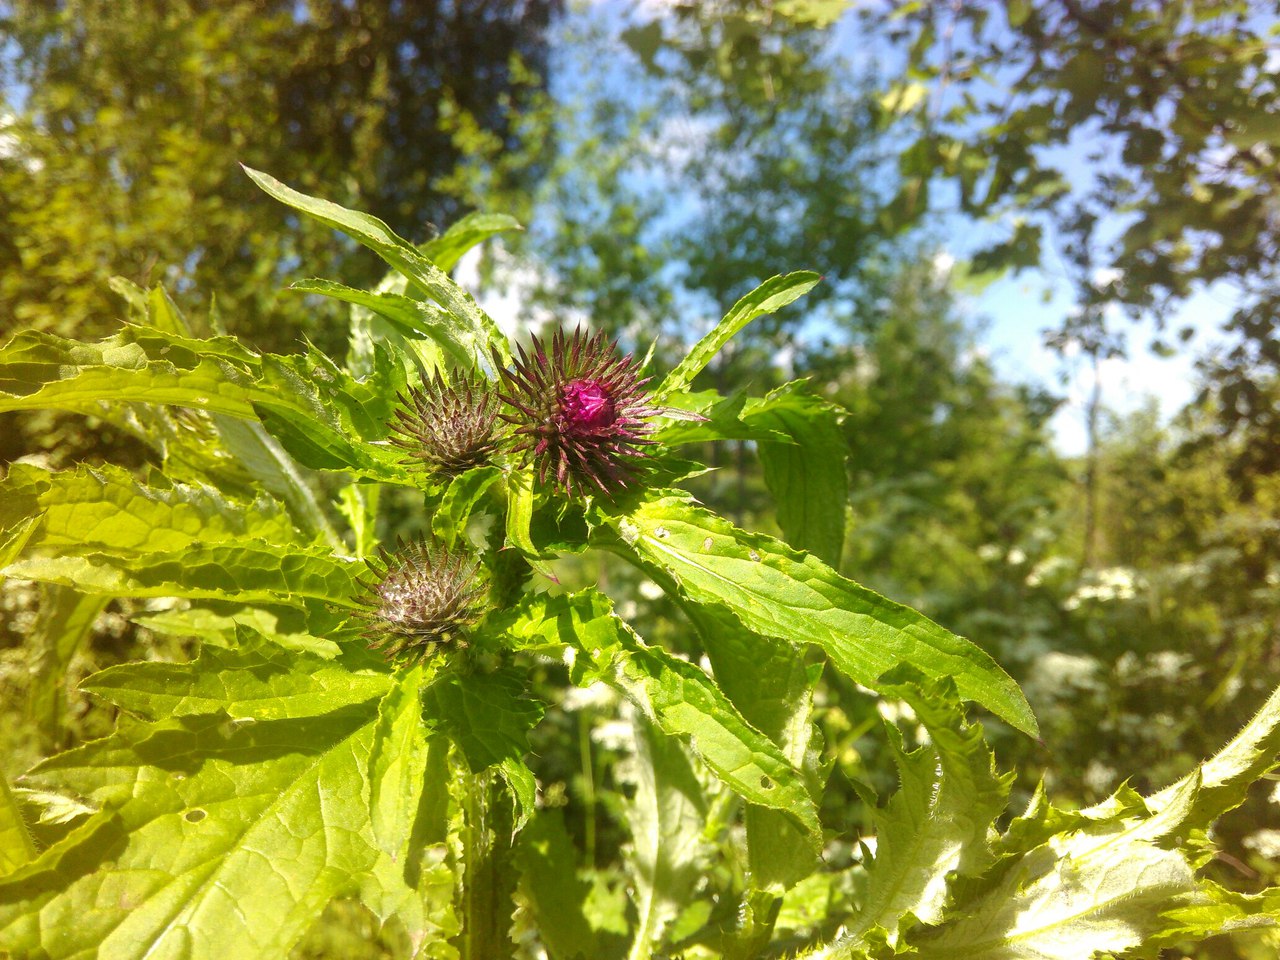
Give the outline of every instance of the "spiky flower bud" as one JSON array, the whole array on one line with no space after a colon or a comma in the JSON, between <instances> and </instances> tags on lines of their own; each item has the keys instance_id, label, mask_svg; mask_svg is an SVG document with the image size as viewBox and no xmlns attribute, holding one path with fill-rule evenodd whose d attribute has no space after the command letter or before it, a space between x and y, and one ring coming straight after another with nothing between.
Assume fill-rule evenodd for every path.
<instances>
[{"instance_id":1,"label":"spiky flower bud","mask_svg":"<svg viewBox=\"0 0 1280 960\"><path fill-rule=\"evenodd\" d=\"M492 385L483 378L459 374L452 384L446 384L438 372L420 387L398 396L404 406L396 410L390 442L411 454L402 462L421 466L432 473L454 476L470 468L488 462L498 446L501 423L498 418L501 402Z\"/></svg>"},{"instance_id":2,"label":"spiky flower bud","mask_svg":"<svg viewBox=\"0 0 1280 960\"><path fill-rule=\"evenodd\" d=\"M568 496L584 488L610 494L630 484L638 474L644 455L640 447L654 442L644 436L652 429L647 420L665 411L648 405L644 387L649 378L639 378L631 356L618 357L616 342L606 340L603 331L589 337L580 327L567 337L562 329L553 335L549 352L541 340L534 337L530 354L520 347L512 370L502 369L502 397L516 413L500 415L516 426L517 449L529 453L541 484L551 479Z\"/></svg>"},{"instance_id":3,"label":"spiky flower bud","mask_svg":"<svg viewBox=\"0 0 1280 960\"><path fill-rule=\"evenodd\" d=\"M372 648L380 651L389 659L411 664L427 657L441 644L463 646L470 629L483 613L484 586L477 574L478 564L469 554L428 541L419 541L406 545L401 542L395 554L379 548L380 560L370 564L377 578L361 582L367 592L357 600L364 606L365 634Z\"/></svg>"}]
</instances>

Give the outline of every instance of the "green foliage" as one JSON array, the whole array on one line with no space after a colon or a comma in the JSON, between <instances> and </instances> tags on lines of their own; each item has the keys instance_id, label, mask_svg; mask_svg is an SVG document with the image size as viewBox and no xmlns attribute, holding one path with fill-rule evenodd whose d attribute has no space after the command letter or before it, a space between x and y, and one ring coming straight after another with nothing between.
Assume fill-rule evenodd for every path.
<instances>
[{"instance_id":1,"label":"green foliage","mask_svg":"<svg viewBox=\"0 0 1280 960\"><path fill-rule=\"evenodd\" d=\"M1054 341L1102 358L1124 350L1127 336L1105 317L1107 305L1120 305L1133 315L1154 315L1160 327L1154 349L1170 351L1174 332L1163 329L1173 308L1201 289L1221 291L1232 308L1226 344L1205 358L1206 397L1213 396L1219 435L1246 439L1232 455L1234 479L1248 487L1257 475L1278 471L1274 399L1280 358L1276 329L1277 147L1280 143L1280 93L1272 82L1276 11L1267 5L1227 1L1158 3L1130 0L1102 4L1073 1L1064 3L966 4L954 7L915 2L868 15L892 38L908 46L908 84L884 99L882 122L909 139L898 161L903 186L883 216L898 229L920 222L928 204L912 202L938 177L956 186L963 212L1002 219L1004 238L975 256L974 267L989 271L1035 267L1055 248L1079 297L1080 313L1064 319Z\"/></svg>"},{"instance_id":2,"label":"green foliage","mask_svg":"<svg viewBox=\"0 0 1280 960\"><path fill-rule=\"evenodd\" d=\"M282 956L297 948L335 900L357 903L404 955L479 960L498 956L755 958L790 951L801 957L1072 957L1093 951L1149 953L1167 943L1280 923L1275 893L1235 894L1208 880L1209 828L1274 767L1280 748L1280 692L1225 749L1174 785L1145 798L1126 786L1090 809L1056 809L1039 790L1026 814L1000 830L1012 783L963 703L976 703L1014 730L1035 736L1038 723L1019 687L981 647L839 574L845 500L841 408L791 384L758 399L687 392L693 378L747 322L796 298L815 283L810 273L772 279L740 302L657 390L663 402L640 488L585 497L542 483L514 444L500 445L491 462L446 480L408 467L386 441L398 393L442 373L497 380L511 346L440 264L510 222L466 220L424 252L375 219L253 175L269 193L370 247L403 276L369 295L322 285L354 304L350 369L311 349L292 358L257 352L228 336L195 337L161 295L134 294L136 322L96 345L28 331L0 348L0 402L17 411L45 405L115 421L149 445L156 465L141 477L115 466L57 471L15 464L0 485L1 575L46 584L48 605L35 638L60 670L102 604L127 600L151 629L200 641L195 657L120 664L87 677L81 688L120 710L114 732L46 758L0 799L0 949L21 957ZM433 602L431 570L417 565L412 598L389 589L371 555L390 524L379 489L418 501L417 523L474 556L484 615L435 648L397 662L369 649L372 623ZM867 835L823 815L832 786L818 709L855 711L874 697L908 721L885 732L901 785L886 804L859 783ZM781 526L812 553L737 527L673 485L701 469L673 455L677 444L717 437L757 441ZM539 774L565 757L533 755L541 730L589 708L609 717L616 740L598 754L613 787L600 800L617 835L582 855L556 804L576 801ZM601 586L561 587L600 554L621 558L691 625L679 644L643 640ZM590 722L581 745L583 796L597 797ZM570 429L563 406L539 430ZM368 322L377 303L391 327Z\"/></svg>"}]
</instances>

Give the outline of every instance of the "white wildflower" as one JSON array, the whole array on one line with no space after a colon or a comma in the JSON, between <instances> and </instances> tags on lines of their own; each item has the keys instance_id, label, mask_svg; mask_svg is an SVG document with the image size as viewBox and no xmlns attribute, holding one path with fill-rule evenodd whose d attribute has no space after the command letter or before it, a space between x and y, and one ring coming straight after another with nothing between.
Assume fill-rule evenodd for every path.
<instances>
[{"instance_id":1,"label":"white wildflower","mask_svg":"<svg viewBox=\"0 0 1280 960\"><path fill-rule=\"evenodd\" d=\"M611 707L617 702L617 693L602 681L596 681L583 688L573 687L566 690L563 697L562 704L565 710L580 710L586 708L592 708L603 709Z\"/></svg>"},{"instance_id":2,"label":"white wildflower","mask_svg":"<svg viewBox=\"0 0 1280 960\"><path fill-rule=\"evenodd\" d=\"M1094 759L1089 762L1084 772L1082 779L1085 786L1090 790L1098 794L1106 794L1111 792L1116 782L1116 770Z\"/></svg>"},{"instance_id":3,"label":"white wildflower","mask_svg":"<svg viewBox=\"0 0 1280 960\"><path fill-rule=\"evenodd\" d=\"M1243 838L1242 843L1249 849L1253 850L1269 860L1280 860L1280 829L1263 828Z\"/></svg>"}]
</instances>

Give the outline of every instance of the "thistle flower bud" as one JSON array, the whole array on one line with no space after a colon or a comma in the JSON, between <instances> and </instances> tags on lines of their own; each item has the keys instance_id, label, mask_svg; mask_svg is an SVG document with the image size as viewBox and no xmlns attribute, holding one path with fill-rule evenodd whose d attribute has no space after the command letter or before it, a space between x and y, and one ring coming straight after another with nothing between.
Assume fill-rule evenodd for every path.
<instances>
[{"instance_id":1,"label":"thistle flower bud","mask_svg":"<svg viewBox=\"0 0 1280 960\"><path fill-rule=\"evenodd\" d=\"M616 342L607 341L602 331L588 337L579 327L570 337L558 330L551 339L550 352L539 338L532 339L531 354L519 347L513 370L501 369L502 397L516 413L499 415L515 426L516 447L532 459L540 484L551 479L566 496L585 489L610 494L632 483L642 467L643 446L654 442L645 436L652 429L647 420L664 412L648 405L644 387L649 378L639 378L631 356L618 357Z\"/></svg>"},{"instance_id":2,"label":"thistle flower bud","mask_svg":"<svg viewBox=\"0 0 1280 960\"><path fill-rule=\"evenodd\" d=\"M453 476L487 462L497 449L500 434L498 417L501 401L491 384L482 378L459 374L453 384L446 384L438 372L421 386L398 396L404 406L396 411L390 442L411 454L401 462L421 466L432 473Z\"/></svg>"},{"instance_id":3,"label":"thistle flower bud","mask_svg":"<svg viewBox=\"0 0 1280 960\"><path fill-rule=\"evenodd\" d=\"M360 584L367 590L357 601L365 607L362 615L366 623L364 633L372 649L380 650L388 659L410 664L425 659L440 645L464 646L468 632L483 613L484 586L477 575L478 564L469 554L427 541L418 541L407 545L400 543L395 554L379 548L379 559L370 565L377 578Z\"/></svg>"}]
</instances>

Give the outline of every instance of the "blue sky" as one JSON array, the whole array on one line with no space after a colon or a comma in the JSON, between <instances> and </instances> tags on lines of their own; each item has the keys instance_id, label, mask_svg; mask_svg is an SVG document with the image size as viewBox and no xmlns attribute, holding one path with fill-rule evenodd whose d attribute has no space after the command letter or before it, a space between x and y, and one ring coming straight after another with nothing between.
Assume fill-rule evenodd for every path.
<instances>
[{"instance_id":1,"label":"blue sky","mask_svg":"<svg viewBox=\"0 0 1280 960\"><path fill-rule=\"evenodd\" d=\"M1076 302L1068 285L1037 269L1001 279L977 296L966 298L972 316L990 318L982 340L1003 379L1044 384L1067 399L1051 423L1056 446L1063 454L1078 455L1085 450L1085 400L1092 387L1091 370L1077 359L1064 358L1044 347L1039 331L1060 323ZM1230 297L1221 290L1200 291L1182 305L1172 319L1171 328L1187 325L1197 332L1184 349L1165 359L1147 349L1155 331L1150 321L1136 323L1117 317L1117 323L1129 333L1129 354L1126 358L1103 361L1100 370L1103 404L1121 414L1141 407L1151 398L1155 399L1166 420L1192 399L1197 389L1193 358L1203 353L1215 339L1215 333L1230 311ZM1041 296L1047 290L1051 294L1047 302Z\"/></svg>"}]
</instances>

